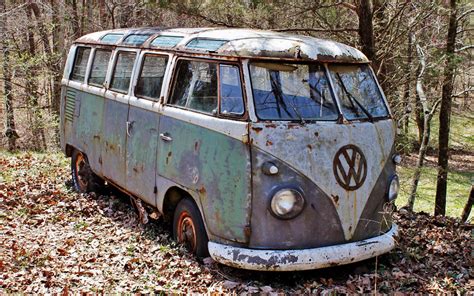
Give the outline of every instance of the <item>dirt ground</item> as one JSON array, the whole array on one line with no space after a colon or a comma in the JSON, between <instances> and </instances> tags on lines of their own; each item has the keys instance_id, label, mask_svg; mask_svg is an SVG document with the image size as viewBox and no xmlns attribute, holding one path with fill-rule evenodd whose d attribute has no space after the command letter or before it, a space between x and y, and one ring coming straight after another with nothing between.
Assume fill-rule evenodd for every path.
<instances>
[{"instance_id":1,"label":"dirt ground","mask_svg":"<svg viewBox=\"0 0 474 296\"><path fill-rule=\"evenodd\" d=\"M159 220L144 225L140 224L135 210L124 196L113 193L102 195L73 193L68 185L70 181L69 168L65 161L48 155L23 153L18 155L0 154L0 280L0 294L13 292L32 293L95 292L101 293L120 292L158 293L162 292L205 293L219 292L272 294L277 293L305 294L322 293L389 293L394 291L432 293L448 292L465 293L474 290L472 265L473 261L471 230L454 219L402 212L395 213L395 219L401 229L397 247L392 252L374 259L350 265L313 271L277 273L238 270L215 263L209 258L199 262L171 240L168 226Z\"/></svg>"}]
</instances>

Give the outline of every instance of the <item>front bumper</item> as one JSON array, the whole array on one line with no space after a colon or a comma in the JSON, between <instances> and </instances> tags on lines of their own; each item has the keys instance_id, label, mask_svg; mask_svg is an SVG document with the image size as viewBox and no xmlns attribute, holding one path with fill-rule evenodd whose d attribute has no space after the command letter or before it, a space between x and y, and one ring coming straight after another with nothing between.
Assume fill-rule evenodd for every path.
<instances>
[{"instance_id":1,"label":"front bumper","mask_svg":"<svg viewBox=\"0 0 474 296\"><path fill-rule=\"evenodd\" d=\"M393 224L390 230L382 235L364 240L350 243L309 249L293 250L267 250L251 249L236 247L210 242L208 245L210 255L216 261L223 264L239 268L251 270L284 271L307 270L347 264L360 261L380 255L392 250L395 246L395 241L394 236L398 235L398 228L396 224Z\"/></svg>"}]
</instances>

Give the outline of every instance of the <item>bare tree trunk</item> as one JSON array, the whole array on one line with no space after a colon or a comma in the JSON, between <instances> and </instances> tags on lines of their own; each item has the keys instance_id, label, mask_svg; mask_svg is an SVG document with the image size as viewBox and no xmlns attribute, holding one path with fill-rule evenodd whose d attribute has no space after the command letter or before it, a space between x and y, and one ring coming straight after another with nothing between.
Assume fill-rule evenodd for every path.
<instances>
[{"instance_id":1,"label":"bare tree trunk","mask_svg":"<svg viewBox=\"0 0 474 296\"><path fill-rule=\"evenodd\" d=\"M450 0L450 16L448 30L446 49L446 61L442 93L441 107L439 117L439 141L438 164L438 171L436 191L435 211L434 212L435 215L445 215L446 205L447 184L448 172L450 121L455 65L455 45L457 25L456 0Z\"/></svg>"},{"instance_id":2,"label":"bare tree trunk","mask_svg":"<svg viewBox=\"0 0 474 296\"><path fill-rule=\"evenodd\" d=\"M470 194L467 202L464 208L461 219L461 222L464 223L466 222L470 214L474 200L474 185L472 185L471 188Z\"/></svg>"},{"instance_id":3,"label":"bare tree trunk","mask_svg":"<svg viewBox=\"0 0 474 296\"><path fill-rule=\"evenodd\" d=\"M375 63L375 68L378 69L378 64L376 60L375 45L375 40L373 30L373 4L371 0L359 0L357 6L357 10L359 25L359 35L360 43L362 48L362 52L367 56L367 58Z\"/></svg>"},{"instance_id":4,"label":"bare tree trunk","mask_svg":"<svg viewBox=\"0 0 474 296\"><path fill-rule=\"evenodd\" d=\"M98 0L99 8L99 14L100 24L103 30L104 29L105 29L107 25L107 14L105 0Z\"/></svg>"},{"instance_id":5,"label":"bare tree trunk","mask_svg":"<svg viewBox=\"0 0 474 296\"><path fill-rule=\"evenodd\" d=\"M51 105L53 113L59 118L60 104L62 64L62 57L61 53L64 46L64 39L62 35L62 25L59 19L59 12L60 8L57 0L50 0L52 8L52 24L53 22L52 39L53 42L52 47L52 55L51 59L50 68L52 75L52 103Z\"/></svg>"},{"instance_id":6,"label":"bare tree trunk","mask_svg":"<svg viewBox=\"0 0 474 296\"><path fill-rule=\"evenodd\" d=\"M414 204L416 197L417 188L421 174L421 171L424 163L424 159L428 147L430 136L430 128L431 120L435 112L440 101L438 100L433 106L431 110L429 110L428 104L425 92L424 92L422 83L426 65L424 53L421 47L417 44L417 50L420 62L420 68L416 83L416 90L423 110L424 116L424 125L422 136L421 144L419 149L418 158L414 173L412 179L409 198L406 206L409 211L413 211Z\"/></svg>"},{"instance_id":7,"label":"bare tree trunk","mask_svg":"<svg viewBox=\"0 0 474 296\"><path fill-rule=\"evenodd\" d=\"M409 120L409 116L405 116L409 114L410 89L411 76L411 69L413 57L413 51L412 47L413 41L413 33L410 32L408 36L407 59L406 67L405 68L405 72L407 76L406 80L404 84L404 92L403 96L402 103L404 114L403 120L401 124L403 128L405 134L408 134Z\"/></svg>"},{"instance_id":8,"label":"bare tree trunk","mask_svg":"<svg viewBox=\"0 0 474 296\"><path fill-rule=\"evenodd\" d=\"M5 129L5 135L8 139L8 150L13 152L16 148L16 140L18 137L15 127L15 123L13 105L12 85L11 82L12 76L10 70L10 55L7 34L7 30L6 13L7 9L5 0L0 0L0 14L2 14L0 17L0 26L2 50L3 66L4 94L5 110L6 114Z\"/></svg>"},{"instance_id":9,"label":"bare tree trunk","mask_svg":"<svg viewBox=\"0 0 474 296\"><path fill-rule=\"evenodd\" d=\"M71 1L72 9L72 22L73 36L75 40L81 36L80 26L80 22L78 13L77 0L73 0Z\"/></svg>"}]
</instances>

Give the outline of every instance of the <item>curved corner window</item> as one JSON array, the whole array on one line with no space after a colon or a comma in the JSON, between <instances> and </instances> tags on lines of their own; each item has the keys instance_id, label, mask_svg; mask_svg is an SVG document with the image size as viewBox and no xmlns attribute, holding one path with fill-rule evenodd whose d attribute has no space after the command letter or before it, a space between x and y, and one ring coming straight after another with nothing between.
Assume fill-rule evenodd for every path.
<instances>
[{"instance_id":1,"label":"curved corner window","mask_svg":"<svg viewBox=\"0 0 474 296\"><path fill-rule=\"evenodd\" d=\"M207 39L205 38L195 38L186 44L186 48L197 50L211 51L215 51L221 47L224 43L228 42L228 40Z\"/></svg>"},{"instance_id":2,"label":"curved corner window","mask_svg":"<svg viewBox=\"0 0 474 296\"><path fill-rule=\"evenodd\" d=\"M70 79L75 81L84 82L87 66L91 50L90 48L86 47L78 47L76 50L76 54L75 56L73 70Z\"/></svg>"},{"instance_id":3,"label":"curved corner window","mask_svg":"<svg viewBox=\"0 0 474 296\"><path fill-rule=\"evenodd\" d=\"M111 33L104 35L101 39L101 41L104 43L110 44L114 44L118 42L124 35L125 34L114 33Z\"/></svg>"},{"instance_id":4,"label":"curved corner window","mask_svg":"<svg viewBox=\"0 0 474 296\"><path fill-rule=\"evenodd\" d=\"M163 47L170 48L175 46L184 38L181 36L169 36L161 35L157 37L150 43L151 46L156 47Z\"/></svg>"},{"instance_id":5,"label":"curved corner window","mask_svg":"<svg viewBox=\"0 0 474 296\"><path fill-rule=\"evenodd\" d=\"M216 114L217 110L218 94L217 63L211 63L202 61L180 60L179 59L176 72L174 90L170 102L170 104L179 106L211 114Z\"/></svg>"},{"instance_id":6,"label":"curved corner window","mask_svg":"<svg viewBox=\"0 0 474 296\"><path fill-rule=\"evenodd\" d=\"M135 90L135 95L141 97L145 97L155 99L159 99L161 92L163 81L164 76L168 60L168 56L158 56L149 54L145 54L140 74Z\"/></svg>"},{"instance_id":7,"label":"curved corner window","mask_svg":"<svg viewBox=\"0 0 474 296\"><path fill-rule=\"evenodd\" d=\"M91 71L88 82L90 84L102 87L105 81L109 62L111 54L111 50L96 49L95 53Z\"/></svg>"},{"instance_id":8,"label":"curved corner window","mask_svg":"<svg viewBox=\"0 0 474 296\"><path fill-rule=\"evenodd\" d=\"M131 52L121 51L123 52L118 52L116 62L110 87L113 90L124 93L127 93L129 88L132 73L135 60L136 54L135 52Z\"/></svg>"},{"instance_id":9,"label":"curved corner window","mask_svg":"<svg viewBox=\"0 0 474 296\"><path fill-rule=\"evenodd\" d=\"M377 118L387 117L389 114L381 93L374 77L368 65L340 65L330 64L329 67L331 78L334 83L334 87L340 102L341 110L345 118L352 120L366 119L370 120Z\"/></svg>"},{"instance_id":10,"label":"curved corner window","mask_svg":"<svg viewBox=\"0 0 474 296\"><path fill-rule=\"evenodd\" d=\"M133 34L127 36L122 43L122 44L129 45L140 45L144 43L152 34Z\"/></svg>"},{"instance_id":11,"label":"curved corner window","mask_svg":"<svg viewBox=\"0 0 474 296\"><path fill-rule=\"evenodd\" d=\"M259 119L266 120L286 120L290 121L321 120L336 120L338 117L338 109L330 90L330 86L326 75L324 66L319 64L300 64L268 62L254 62L250 64L250 73L256 113Z\"/></svg>"}]
</instances>

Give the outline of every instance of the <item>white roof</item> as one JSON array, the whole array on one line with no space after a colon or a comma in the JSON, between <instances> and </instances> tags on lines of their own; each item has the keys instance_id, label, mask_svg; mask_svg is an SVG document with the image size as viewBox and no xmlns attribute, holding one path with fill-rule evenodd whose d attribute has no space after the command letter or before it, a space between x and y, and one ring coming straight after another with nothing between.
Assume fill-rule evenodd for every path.
<instances>
[{"instance_id":1,"label":"white roof","mask_svg":"<svg viewBox=\"0 0 474 296\"><path fill-rule=\"evenodd\" d=\"M369 62L365 55L355 48L333 41L307 36L270 31L247 29L221 28L174 28L170 29L156 28L136 28L132 29L120 29L97 32L85 35L76 40L76 43L82 43L105 44L105 42L101 42L101 38L108 34L123 34L124 36L117 41L116 46L151 48L150 44L158 35L173 36L181 36L184 38L172 48L161 48L165 50L193 52L206 52L206 49L196 49L185 47L189 42L195 39L206 39L226 41L220 47L210 50L209 53L226 56L257 58L269 58L324 61L345 62L360 62L365 63ZM130 34L147 34L151 36L142 44L134 46L121 44L124 39Z\"/></svg>"}]
</instances>

